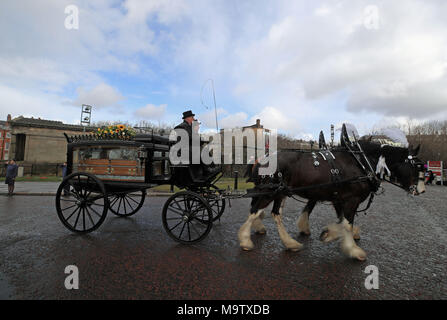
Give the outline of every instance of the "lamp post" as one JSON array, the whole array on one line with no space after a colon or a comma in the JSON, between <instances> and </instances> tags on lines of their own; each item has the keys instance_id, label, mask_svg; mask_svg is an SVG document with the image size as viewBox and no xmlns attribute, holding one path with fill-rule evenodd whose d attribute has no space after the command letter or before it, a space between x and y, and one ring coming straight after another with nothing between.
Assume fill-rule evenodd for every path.
<instances>
[{"instance_id":1,"label":"lamp post","mask_svg":"<svg viewBox=\"0 0 447 320\"><path fill-rule=\"evenodd\" d=\"M334 145L334 126L335 125L331 124L331 147L335 146Z\"/></svg>"}]
</instances>

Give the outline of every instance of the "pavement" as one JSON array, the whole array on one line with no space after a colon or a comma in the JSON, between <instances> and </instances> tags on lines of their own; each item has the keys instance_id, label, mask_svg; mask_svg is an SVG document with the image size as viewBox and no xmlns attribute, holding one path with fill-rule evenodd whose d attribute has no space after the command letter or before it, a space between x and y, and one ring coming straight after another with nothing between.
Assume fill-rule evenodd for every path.
<instances>
[{"instance_id":1,"label":"pavement","mask_svg":"<svg viewBox=\"0 0 447 320\"><path fill-rule=\"evenodd\" d=\"M417 197L409 196L395 186L385 185L385 194L376 197L366 216L360 213L355 222L361 231L361 240L357 243L369 254L365 262L354 261L342 253L337 242L326 244L319 241L319 234L324 227L336 221L334 208L324 204L317 205L310 218L311 235L307 237L299 234L295 225L298 214L304 205L291 199L286 202L283 220L286 228L292 237L303 244L303 250L296 252L286 251L280 240L275 223L267 213L264 221L267 231L265 235L251 235L256 248L248 253L240 249L236 233L247 217L250 199L234 200L203 242L193 245L182 245L169 238L162 226L161 213L166 197L148 197L139 213L127 218L116 217L110 211L102 225L95 231L86 235L73 234L62 225L56 214L54 196L0 196L0 299L218 299L284 299L447 299L447 189L439 186L427 186L427 192ZM79 289L67 290L65 268L71 265L77 267L79 272ZM378 289L365 286L372 266L377 268Z\"/></svg>"}]
</instances>

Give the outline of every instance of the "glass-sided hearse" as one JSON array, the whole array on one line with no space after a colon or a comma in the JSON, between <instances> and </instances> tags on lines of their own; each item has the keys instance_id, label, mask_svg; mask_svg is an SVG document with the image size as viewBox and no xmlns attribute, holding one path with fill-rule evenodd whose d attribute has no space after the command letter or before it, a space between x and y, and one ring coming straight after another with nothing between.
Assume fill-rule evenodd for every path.
<instances>
[{"instance_id":1,"label":"glass-sided hearse","mask_svg":"<svg viewBox=\"0 0 447 320\"><path fill-rule=\"evenodd\" d=\"M221 217L225 207L225 200L222 196L222 191L215 186L215 182L222 176L221 170L203 180L193 176L190 165L171 165L169 160L170 142L168 137L151 134L140 134L122 139L103 138L93 134L87 134L78 136L67 137L67 173L56 194L56 208L61 221L71 232L86 233L96 230L103 222L109 210L117 216L129 217L142 208L147 194L147 189L162 185L176 186L182 190L169 197L164 206L162 217L164 226L169 236L182 243L193 243L201 240L209 233L213 221Z\"/></svg>"}]
</instances>

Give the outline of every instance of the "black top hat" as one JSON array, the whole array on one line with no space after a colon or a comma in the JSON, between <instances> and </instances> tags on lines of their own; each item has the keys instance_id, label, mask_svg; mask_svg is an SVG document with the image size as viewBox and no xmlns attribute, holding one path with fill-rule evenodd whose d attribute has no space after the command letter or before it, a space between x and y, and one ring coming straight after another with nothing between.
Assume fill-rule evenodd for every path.
<instances>
[{"instance_id":1,"label":"black top hat","mask_svg":"<svg viewBox=\"0 0 447 320\"><path fill-rule=\"evenodd\" d=\"M183 118L181 119L189 118L187 117L195 116L195 114L193 114L191 110L187 110L189 111L183 112Z\"/></svg>"}]
</instances>

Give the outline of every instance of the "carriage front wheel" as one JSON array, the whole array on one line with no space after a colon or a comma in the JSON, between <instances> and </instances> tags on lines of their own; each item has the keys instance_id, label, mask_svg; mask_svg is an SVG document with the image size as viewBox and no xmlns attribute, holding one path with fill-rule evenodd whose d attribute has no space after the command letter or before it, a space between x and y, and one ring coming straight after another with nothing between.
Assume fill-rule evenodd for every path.
<instances>
[{"instance_id":1,"label":"carriage front wheel","mask_svg":"<svg viewBox=\"0 0 447 320\"><path fill-rule=\"evenodd\" d=\"M222 192L217 186L213 185L211 185L208 189L204 191L202 195L206 200L211 208L213 213L213 222L221 218L221 217L225 210L226 202L225 198L222 197Z\"/></svg>"},{"instance_id":2,"label":"carriage front wheel","mask_svg":"<svg viewBox=\"0 0 447 320\"><path fill-rule=\"evenodd\" d=\"M146 189L129 192L125 192L115 193L109 195L109 210L113 213L118 216L124 217L128 217L134 214L140 210L143 205L146 195Z\"/></svg>"},{"instance_id":3,"label":"carriage front wheel","mask_svg":"<svg viewBox=\"0 0 447 320\"><path fill-rule=\"evenodd\" d=\"M182 191L171 196L166 202L163 208L162 216L163 226L166 231L171 238L181 243L188 244L196 243L204 239L208 234L212 228L213 214L211 208L203 197L196 193L191 191Z\"/></svg>"},{"instance_id":4,"label":"carriage front wheel","mask_svg":"<svg viewBox=\"0 0 447 320\"><path fill-rule=\"evenodd\" d=\"M91 174L78 172L68 175L62 182L57 190L56 199L56 209L59 218L66 228L77 233L86 233L91 232L98 228L103 222L107 214L108 206L107 194L103 182Z\"/></svg>"}]
</instances>

